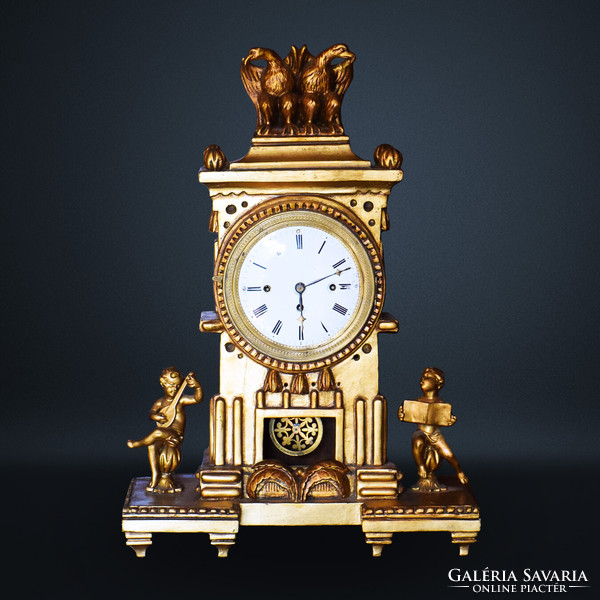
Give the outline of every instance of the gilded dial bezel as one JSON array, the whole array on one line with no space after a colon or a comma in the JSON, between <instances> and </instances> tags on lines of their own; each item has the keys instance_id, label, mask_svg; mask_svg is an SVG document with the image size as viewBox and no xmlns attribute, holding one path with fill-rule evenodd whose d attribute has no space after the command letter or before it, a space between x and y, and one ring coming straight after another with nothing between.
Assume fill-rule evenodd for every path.
<instances>
[{"instance_id":1,"label":"gilded dial bezel","mask_svg":"<svg viewBox=\"0 0 600 600\"><path fill-rule=\"evenodd\" d=\"M383 265L379 246L367 228L347 209L332 199L313 196L283 196L261 204L234 223L221 245L216 261L214 281L216 308L225 330L238 348L255 361L265 366L286 372L311 371L337 363L356 350L364 341L376 324L382 309L384 294L384 282ZM247 251L268 232L297 223L318 227L341 239L350 249L356 262L364 292L351 318L339 334L330 342L298 350L275 342L265 337L252 325L242 309L236 287L240 269Z\"/></svg>"}]
</instances>

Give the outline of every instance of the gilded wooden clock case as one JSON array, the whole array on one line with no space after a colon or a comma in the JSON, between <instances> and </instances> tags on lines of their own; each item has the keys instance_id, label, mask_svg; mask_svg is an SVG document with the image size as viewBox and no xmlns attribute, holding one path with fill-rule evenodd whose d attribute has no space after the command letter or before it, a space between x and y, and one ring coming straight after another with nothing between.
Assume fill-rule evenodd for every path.
<instances>
[{"instance_id":1,"label":"gilded wooden clock case","mask_svg":"<svg viewBox=\"0 0 600 600\"><path fill-rule=\"evenodd\" d=\"M379 377L379 334L398 332L398 322L383 310L385 287L382 235L390 226L387 208L391 188L403 178L400 153L385 144L376 149L374 165L354 155L346 135L277 135L272 133L255 136L247 156L229 164L218 147L208 147L198 179L208 187L212 204L209 229L215 234L213 278L215 309L201 313L200 331L218 335L220 358L220 389L210 400L210 442L196 475L175 475L183 490L180 494L153 496L144 492L143 478L133 479L125 504L122 521L128 544L142 557L154 532L207 532L222 557L226 555L241 525L356 525L362 528L375 556L379 556L384 545L391 543L393 533L407 531L448 531L464 555L480 527L478 509L466 490L447 492L442 503L432 494L403 493L400 470L387 460L387 403ZM236 264L256 239L284 223L309 223L330 230L353 249L364 286L363 299L349 325L330 344L304 351L287 350L259 335L246 320L236 295Z\"/></svg>"},{"instance_id":2,"label":"gilded wooden clock case","mask_svg":"<svg viewBox=\"0 0 600 600\"><path fill-rule=\"evenodd\" d=\"M217 467L240 469L240 477L227 493L244 495L244 470L274 456L265 456L264 445L269 419L318 417L330 421L332 458L351 467L349 479L352 493L356 494L356 469L377 467L380 471L385 462L385 399L379 394L378 373L378 335L383 331L395 331L398 324L388 315L382 316L384 280L380 233L382 221L387 222L386 206L390 187L402 178L402 171L377 169L354 156L345 137L314 140L308 148L304 140L254 139L249 155L225 171L202 171L199 179L209 187L213 203L212 228L219 235L215 247L216 263L214 282L217 314L203 314L202 330L221 329L221 391L211 401L214 406L210 452L199 473L201 494L222 494L224 489L217 481ZM363 248L369 264L361 264L371 288L365 294L373 300L362 303L353 328L337 339L330 350L319 350L312 359L294 360L268 354L232 323L225 296L232 293L232 282L223 279L226 266L239 238L256 224L278 215L291 218L331 220L348 241ZM395 495L398 489L398 473L394 466L387 466L380 482L381 494ZM377 479L374 474L369 484L359 488L374 487ZM307 148L313 160L307 160ZM269 379L279 382L269 386Z\"/></svg>"}]
</instances>

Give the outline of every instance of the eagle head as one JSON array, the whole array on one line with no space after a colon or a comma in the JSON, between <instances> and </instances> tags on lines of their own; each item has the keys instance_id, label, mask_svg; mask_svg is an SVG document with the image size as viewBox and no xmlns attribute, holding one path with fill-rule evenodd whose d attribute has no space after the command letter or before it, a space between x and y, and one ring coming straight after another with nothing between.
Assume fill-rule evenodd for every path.
<instances>
[{"instance_id":1,"label":"eagle head","mask_svg":"<svg viewBox=\"0 0 600 600\"><path fill-rule=\"evenodd\" d=\"M355 55L348 48L345 44L336 44L325 51L327 54L327 59L330 61L336 58L348 59L353 63L355 59Z\"/></svg>"}]
</instances>

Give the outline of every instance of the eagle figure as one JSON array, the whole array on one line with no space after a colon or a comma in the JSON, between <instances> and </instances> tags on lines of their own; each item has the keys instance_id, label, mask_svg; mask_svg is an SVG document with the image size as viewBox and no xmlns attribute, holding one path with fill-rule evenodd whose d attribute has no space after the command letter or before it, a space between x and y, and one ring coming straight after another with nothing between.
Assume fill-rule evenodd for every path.
<instances>
[{"instance_id":1,"label":"eagle figure","mask_svg":"<svg viewBox=\"0 0 600 600\"><path fill-rule=\"evenodd\" d=\"M301 133L308 135L330 135L343 134L344 130L341 121L341 105L343 97L352 80L355 56L345 44L337 44L314 56L304 50L302 54L300 67L298 75L298 86L300 95ZM336 59L343 59L337 64L331 64Z\"/></svg>"},{"instance_id":2,"label":"eagle figure","mask_svg":"<svg viewBox=\"0 0 600 600\"><path fill-rule=\"evenodd\" d=\"M252 48L247 56L242 60L241 69L241 76L243 84L257 111L257 120L256 135L261 136L273 135L280 132L284 135L295 135L299 133L298 127L294 122L297 107L296 80L296 75L299 65L299 59L305 48L300 51L293 46L288 56L283 61L278 54L272 50L264 48ZM266 61L266 67L260 67L251 62L262 59Z\"/></svg>"}]
</instances>

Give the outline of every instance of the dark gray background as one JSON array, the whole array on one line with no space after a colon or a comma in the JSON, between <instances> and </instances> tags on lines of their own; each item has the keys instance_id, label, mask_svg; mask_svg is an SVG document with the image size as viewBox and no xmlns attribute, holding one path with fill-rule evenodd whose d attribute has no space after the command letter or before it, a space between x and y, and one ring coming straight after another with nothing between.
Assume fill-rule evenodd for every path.
<instances>
[{"instance_id":1,"label":"dark gray background","mask_svg":"<svg viewBox=\"0 0 600 600\"><path fill-rule=\"evenodd\" d=\"M239 63L252 46L271 47L285 57L291 44L307 45L314 54L336 42L345 42L357 56L354 81L343 103L343 121L354 151L368 160L379 143L391 143L403 152L405 178L392 192L389 207L392 228L384 236L388 288L385 308L401 322L398 336L382 336L381 390L390 404L389 457L413 480L409 426L394 420L398 403L419 393L419 376L424 366L438 366L447 373L444 396L460 419L446 436L472 480L501 531L508 490L535 488L528 500L514 503L515 511L542 532L564 530L564 504L552 491L565 484L571 494L564 501L580 507L598 466L599 277L599 11L595 2L280 2L268 4L233 2L3 2L1 12L2 109L3 291L5 447L12 468L30 467L67 501L83 494L73 474L65 488L65 468L86 476L91 489L114 489L104 507L107 529L114 526L129 477L148 472L145 453L126 449L124 440L148 433L147 409L160 394L158 375L166 365L197 371L207 398L218 391L218 337L197 332L200 311L213 308L211 281L213 235L208 230L210 197L196 179L205 145L218 143L231 161L247 153L256 117L239 78ZM190 411L181 471L195 471L208 440L208 403ZM511 542L491 543L480 566L511 568ZM544 568L581 568L561 540L555 563ZM525 518L522 513L551 495L557 511ZM72 525L65 513L50 531L67 548L67 532ZM422 548L451 556L456 552L445 538ZM577 522L578 540L593 539L583 523ZM506 476L526 466L517 481ZM437 592L445 592L444 566Z\"/></svg>"}]
</instances>

